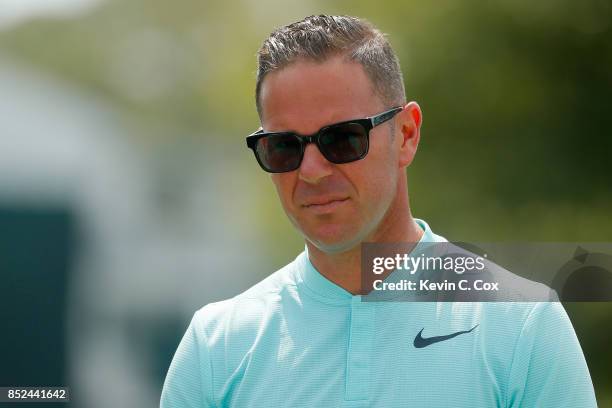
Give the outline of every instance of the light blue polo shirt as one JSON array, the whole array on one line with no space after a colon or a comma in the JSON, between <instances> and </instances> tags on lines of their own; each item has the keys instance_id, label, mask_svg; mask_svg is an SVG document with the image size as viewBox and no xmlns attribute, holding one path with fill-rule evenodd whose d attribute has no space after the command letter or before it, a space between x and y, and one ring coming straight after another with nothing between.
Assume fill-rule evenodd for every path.
<instances>
[{"instance_id":1,"label":"light blue polo shirt","mask_svg":"<svg viewBox=\"0 0 612 408\"><path fill-rule=\"evenodd\" d=\"M167 374L161 398L161 408L235 407L597 407L591 378L579 343L567 314L559 302L486 303L430 302L362 302L360 295L353 295L324 277L310 263L307 253L303 252L292 262L244 292L230 299L209 304L196 312L177 350ZM416 220L425 232L418 245L447 241L432 232L425 221ZM431 345L414 342L417 336L424 339L440 339Z\"/></svg>"}]
</instances>

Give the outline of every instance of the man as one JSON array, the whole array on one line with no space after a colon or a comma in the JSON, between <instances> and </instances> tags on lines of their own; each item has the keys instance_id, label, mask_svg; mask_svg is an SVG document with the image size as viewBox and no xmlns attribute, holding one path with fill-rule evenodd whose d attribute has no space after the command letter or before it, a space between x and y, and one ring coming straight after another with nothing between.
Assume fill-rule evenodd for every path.
<instances>
[{"instance_id":1,"label":"man","mask_svg":"<svg viewBox=\"0 0 612 408\"><path fill-rule=\"evenodd\" d=\"M161 399L162 408L217 406L248 407L492 407L596 407L589 372L573 328L561 305L554 302L515 303L364 302L361 295L361 243L444 243L445 239L433 233L426 222L412 217L409 207L406 170L414 158L419 140L422 115L418 103L406 101L398 60L384 36L367 21L347 16L313 16L274 31L259 50L256 100L262 128L246 140L261 167L269 172L287 216L306 240L306 249L294 261L243 293L224 301L210 304L196 312L180 344L167 375Z\"/></svg>"}]
</instances>

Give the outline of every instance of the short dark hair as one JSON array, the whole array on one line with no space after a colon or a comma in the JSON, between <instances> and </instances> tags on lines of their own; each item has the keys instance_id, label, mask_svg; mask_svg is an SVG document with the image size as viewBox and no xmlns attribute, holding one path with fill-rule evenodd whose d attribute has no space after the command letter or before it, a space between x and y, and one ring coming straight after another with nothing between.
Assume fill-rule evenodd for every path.
<instances>
[{"instance_id":1,"label":"short dark hair","mask_svg":"<svg viewBox=\"0 0 612 408\"><path fill-rule=\"evenodd\" d=\"M260 96L262 84L267 74L283 68L299 59L303 59L322 62L336 55L345 55L347 59L361 64L379 96L385 104L397 106L406 102L403 79L398 59L383 33L366 20L350 16L337 16L319 15L309 17L277 29L264 41L257 54L258 65L255 97L258 114L262 115Z\"/></svg>"}]
</instances>

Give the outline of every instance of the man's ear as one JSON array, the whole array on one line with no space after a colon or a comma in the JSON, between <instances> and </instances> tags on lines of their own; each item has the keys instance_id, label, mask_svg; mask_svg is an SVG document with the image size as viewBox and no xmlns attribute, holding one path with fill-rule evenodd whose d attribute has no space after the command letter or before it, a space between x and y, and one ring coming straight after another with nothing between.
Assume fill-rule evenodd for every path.
<instances>
[{"instance_id":1,"label":"man's ear","mask_svg":"<svg viewBox=\"0 0 612 408\"><path fill-rule=\"evenodd\" d=\"M399 153L399 167L406 167L411 164L415 156L420 138L420 128L422 121L422 112L417 102L411 101L404 106L402 111L397 116L398 120L397 124L399 127L400 141L401 143Z\"/></svg>"}]
</instances>

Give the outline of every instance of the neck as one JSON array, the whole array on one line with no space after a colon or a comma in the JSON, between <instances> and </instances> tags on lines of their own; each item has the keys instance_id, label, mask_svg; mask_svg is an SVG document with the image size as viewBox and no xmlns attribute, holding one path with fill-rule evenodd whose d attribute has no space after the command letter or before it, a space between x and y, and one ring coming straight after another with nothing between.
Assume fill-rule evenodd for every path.
<instances>
[{"instance_id":1,"label":"neck","mask_svg":"<svg viewBox=\"0 0 612 408\"><path fill-rule=\"evenodd\" d=\"M337 253L327 253L318 248L309 241L306 241L310 260L314 267L326 278L354 295L361 293L361 245L359 244L349 250ZM406 186L403 191L400 190L377 229L363 242L382 243L395 243L404 242L415 243L419 241L423 233L420 227L411 215Z\"/></svg>"}]
</instances>

